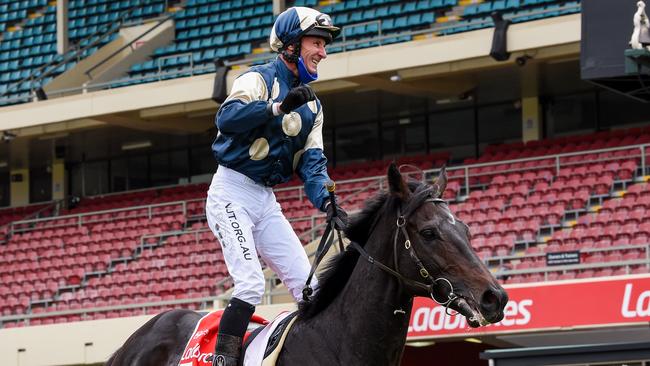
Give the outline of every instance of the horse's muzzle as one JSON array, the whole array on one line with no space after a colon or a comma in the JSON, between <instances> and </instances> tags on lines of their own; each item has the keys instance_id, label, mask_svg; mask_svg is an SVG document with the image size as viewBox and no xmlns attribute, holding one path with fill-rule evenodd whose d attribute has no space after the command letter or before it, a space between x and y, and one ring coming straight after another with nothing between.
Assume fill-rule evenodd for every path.
<instances>
[{"instance_id":1,"label":"horse's muzzle","mask_svg":"<svg viewBox=\"0 0 650 366\"><path fill-rule=\"evenodd\" d=\"M480 305L481 313L485 319L490 323L495 323L501 321L504 315L503 311L508 301L508 296L505 290L499 286L486 290L481 297Z\"/></svg>"}]
</instances>

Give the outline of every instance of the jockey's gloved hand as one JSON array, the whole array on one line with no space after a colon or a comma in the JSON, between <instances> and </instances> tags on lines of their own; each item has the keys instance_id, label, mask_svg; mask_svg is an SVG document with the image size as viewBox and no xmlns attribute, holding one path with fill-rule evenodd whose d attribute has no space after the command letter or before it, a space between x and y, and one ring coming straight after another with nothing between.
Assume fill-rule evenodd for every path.
<instances>
[{"instance_id":1,"label":"jockey's gloved hand","mask_svg":"<svg viewBox=\"0 0 650 366\"><path fill-rule=\"evenodd\" d=\"M305 85L301 85L290 90L280 105L279 108L283 113L287 114L306 103L315 100L315 95L313 91L309 86Z\"/></svg>"},{"instance_id":2,"label":"jockey's gloved hand","mask_svg":"<svg viewBox=\"0 0 650 366\"><path fill-rule=\"evenodd\" d=\"M346 211L337 204L329 202L326 204L327 222L332 222L335 229L343 231L347 228L348 224L348 216Z\"/></svg>"}]
</instances>

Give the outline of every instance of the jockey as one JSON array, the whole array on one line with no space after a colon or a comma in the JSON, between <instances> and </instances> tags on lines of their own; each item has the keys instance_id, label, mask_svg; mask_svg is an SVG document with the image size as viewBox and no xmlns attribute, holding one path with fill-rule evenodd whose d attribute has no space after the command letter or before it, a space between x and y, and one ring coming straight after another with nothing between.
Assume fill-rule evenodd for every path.
<instances>
[{"instance_id":1,"label":"jockey","mask_svg":"<svg viewBox=\"0 0 650 366\"><path fill-rule=\"evenodd\" d=\"M233 293L220 321L218 339L213 365L237 366L243 339L249 320L265 291L265 281L258 255L276 272L296 301L300 301L303 287L310 271L310 264L300 241L282 212L272 189L275 185L289 181L295 171L303 182L306 195L315 208L327 213L329 219L335 214L342 220L338 225L341 230L347 223L347 213L337 205L330 204L325 184L329 180L323 148L323 113L321 103L307 84L317 79L318 64L327 57L325 46L333 41L341 30L333 25L329 16L312 9L303 7L292 7L280 14L274 24L270 37L271 50L280 53L277 58L261 66L254 66L235 80L229 95L217 113L216 122L219 132L212 146L213 153L219 165L208 192L206 214L209 226L221 245L226 265L234 283Z\"/></svg>"}]
</instances>

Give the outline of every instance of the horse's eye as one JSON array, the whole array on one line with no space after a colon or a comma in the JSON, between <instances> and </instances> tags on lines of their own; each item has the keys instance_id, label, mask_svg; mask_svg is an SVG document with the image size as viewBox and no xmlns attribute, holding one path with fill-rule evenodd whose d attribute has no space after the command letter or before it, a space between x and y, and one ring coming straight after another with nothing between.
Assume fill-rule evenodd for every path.
<instances>
[{"instance_id":1,"label":"horse's eye","mask_svg":"<svg viewBox=\"0 0 650 366\"><path fill-rule=\"evenodd\" d=\"M420 235L426 240L434 240L437 238L437 234L435 229L431 228L427 228L429 229L424 229L420 231Z\"/></svg>"}]
</instances>

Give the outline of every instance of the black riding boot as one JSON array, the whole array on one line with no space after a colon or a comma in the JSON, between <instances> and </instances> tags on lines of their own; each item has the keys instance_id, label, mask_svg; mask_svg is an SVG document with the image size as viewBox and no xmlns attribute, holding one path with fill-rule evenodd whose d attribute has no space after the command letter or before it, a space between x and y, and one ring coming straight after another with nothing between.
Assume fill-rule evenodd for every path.
<instances>
[{"instance_id":1,"label":"black riding boot","mask_svg":"<svg viewBox=\"0 0 650 366\"><path fill-rule=\"evenodd\" d=\"M242 337L238 337L226 334L219 334L217 340L217 344L215 352L215 356L213 362L213 366L238 366L242 343Z\"/></svg>"},{"instance_id":2,"label":"black riding boot","mask_svg":"<svg viewBox=\"0 0 650 366\"><path fill-rule=\"evenodd\" d=\"M231 299L222 316L219 326L219 331L213 361L213 366L238 366L242 345L242 340L251 317L255 310L255 306L236 298Z\"/></svg>"}]
</instances>

